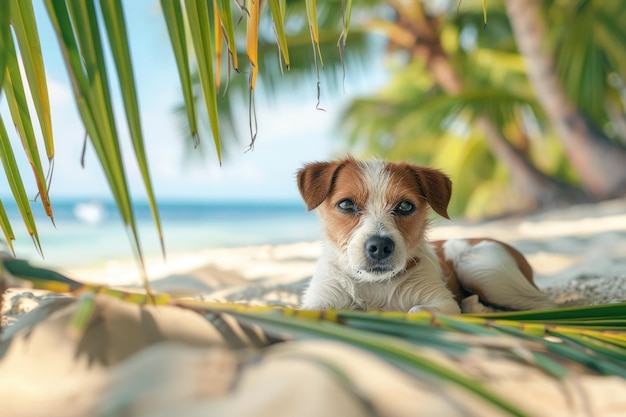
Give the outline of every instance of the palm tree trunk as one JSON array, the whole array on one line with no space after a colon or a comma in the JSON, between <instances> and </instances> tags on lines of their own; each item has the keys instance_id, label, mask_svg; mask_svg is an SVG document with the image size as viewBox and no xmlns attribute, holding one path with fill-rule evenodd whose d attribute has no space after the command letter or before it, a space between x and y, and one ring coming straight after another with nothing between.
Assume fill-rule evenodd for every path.
<instances>
[{"instance_id":1,"label":"palm tree trunk","mask_svg":"<svg viewBox=\"0 0 626 417\"><path fill-rule=\"evenodd\" d=\"M477 124L483 133L491 151L499 160L505 163L512 173L512 177L517 186L521 190L532 200L529 205L533 208L558 206L565 203L580 202L587 200L581 190L559 181L542 172L518 149L509 142L487 116L483 115L477 118ZM462 79L452 64L441 43L436 28L436 21L425 14L421 2L411 2L417 9L410 12L403 10L399 3L393 4L398 14L398 24L414 35L415 41L409 48L413 57L422 60L437 82L445 92L452 95L461 93L463 86Z\"/></svg>"},{"instance_id":2,"label":"palm tree trunk","mask_svg":"<svg viewBox=\"0 0 626 417\"><path fill-rule=\"evenodd\" d=\"M520 53L526 58L528 76L534 88L537 99L544 109L562 144L570 162L580 177L581 182L589 193L598 198L617 197L626 190L626 149L612 142L597 129L593 127L587 119L568 99L556 73L553 53L546 48L547 29L539 0L505 0L506 8Z\"/></svg>"},{"instance_id":3,"label":"palm tree trunk","mask_svg":"<svg viewBox=\"0 0 626 417\"><path fill-rule=\"evenodd\" d=\"M479 116L476 120L477 125L485 134L485 139L494 155L504 161L511 172L518 187L534 199L535 208L551 208L574 203L582 203L589 200L582 190L560 181L543 173L517 148L502 136L501 132L497 129L487 116Z\"/></svg>"}]
</instances>

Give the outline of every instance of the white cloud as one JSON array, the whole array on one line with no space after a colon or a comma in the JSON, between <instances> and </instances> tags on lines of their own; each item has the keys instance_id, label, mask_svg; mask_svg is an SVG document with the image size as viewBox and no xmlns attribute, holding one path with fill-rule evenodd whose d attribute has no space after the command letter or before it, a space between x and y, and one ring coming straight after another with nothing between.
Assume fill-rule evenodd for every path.
<instances>
[{"instance_id":1,"label":"white cloud","mask_svg":"<svg viewBox=\"0 0 626 417\"><path fill-rule=\"evenodd\" d=\"M48 77L47 82L49 97L51 103L51 107L58 106L64 106L70 104L74 104L71 102L73 94L70 87L57 80L52 77Z\"/></svg>"}]
</instances>

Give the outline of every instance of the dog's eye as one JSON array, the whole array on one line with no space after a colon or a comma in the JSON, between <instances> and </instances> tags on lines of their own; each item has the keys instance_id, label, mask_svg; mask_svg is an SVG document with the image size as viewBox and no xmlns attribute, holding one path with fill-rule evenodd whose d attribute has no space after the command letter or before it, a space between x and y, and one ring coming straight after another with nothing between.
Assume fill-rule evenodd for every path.
<instances>
[{"instance_id":1,"label":"dog's eye","mask_svg":"<svg viewBox=\"0 0 626 417\"><path fill-rule=\"evenodd\" d=\"M336 207L341 211L345 213L355 213L359 210L358 209L356 205L352 200L348 199L343 199L338 203Z\"/></svg>"},{"instance_id":2,"label":"dog's eye","mask_svg":"<svg viewBox=\"0 0 626 417\"><path fill-rule=\"evenodd\" d=\"M394 211L396 213L400 215L408 215L414 212L415 210L415 205L412 203L408 201L401 201L396 207Z\"/></svg>"}]
</instances>

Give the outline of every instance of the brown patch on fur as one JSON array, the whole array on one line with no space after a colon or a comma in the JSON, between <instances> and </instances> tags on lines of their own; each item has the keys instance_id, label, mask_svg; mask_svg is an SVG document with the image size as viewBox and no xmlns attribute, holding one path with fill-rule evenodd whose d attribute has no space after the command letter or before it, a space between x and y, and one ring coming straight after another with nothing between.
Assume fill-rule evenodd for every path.
<instances>
[{"instance_id":1,"label":"brown patch on fur","mask_svg":"<svg viewBox=\"0 0 626 417\"><path fill-rule=\"evenodd\" d=\"M399 171L404 171L410 174L418 191L422 198L426 200L433 210L441 216L449 219L447 208L451 197L452 189L452 183L448 176L438 170L433 168L425 167L404 163L389 164Z\"/></svg>"},{"instance_id":2,"label":"brown patch on fur","mask_svg":"<svg viewBox=\"0 0 626 417\"><path fill-rule=\"evenodd\" d=\"M456 274L452 260L446 260L443 246L447 240L439 240L430 242L435 248L443 273L443 278L448 288L454 295L456 301L460 303L463 299L472 294L478 295L480 299L488 302L491 304L498 305L492 300L488 300L483 292L479 287L465 288L462 286ZM470 245L474 246L483 241L490 241L501 245L514 259L517 266L525 277L532 285L536 287L533 278L533 273L532 268L523 255L513 247L503 242L489 238L472 238L467 240Z\"/></svg>"},{"instance_id":3,"label":"brown patch on fur","mask_svg":"<svg viewBox=\"0 0 626 417\"><path fill-rule=\"evenodd\" d=\"M338 174L344 166L345 161L337 161L333 162L318 162L307 164L297 172L297 182L300 193L307 206L307 210L312 210L319 206L326 198L332 190Z\"/></svg>"},{"instance_id":4,"label":"brown patch on fur","mask_svg":"<svg viewBox=\"0 0 626 417\"><path fill-rule=\"evenodd\" d=\"M406 246L410 249L414 248L423 241L428 220L427 205L431 206L435 212L448 219L447 207L451 196L451 181L446 175L436 169L405 163L387 163L386 168L390 175L389 184L386 194L386 199L390 205L395 206L405 200L417 205L414 213L408 216L397 215L396 225L405 240Z\"/></svg>"},{"instance_id":5,"label":"brown patch on fur","mask_svg":"<svg viewBox=\"0 0 626 417\"><path fill-rule=\"evenodd\" d=\"M386 193L385 198L389 207L394 208L403 201L407 201L413 203L416 207L414 212L408 216L397 215L395 219L396 225L404 240L406 246L410 251L418 246L424 239L424 234L427 224L428 210L427 212L428 203L422 193L422 189L416 183L414 179L414 171L422 168L419 167L402 164L388 163L385 168L389 175L389 181Z\"/></svg>"},{"instance_id":6,"label":"brown patch on fur","mask_svg":"<svg viewBox=\"0 0 626 417\"><path fill-rule=\"evenodd\" d=\"M446 284L447 288L453 293L455 300L460 304L463 299L471 294L464 290L459 281L454 268L453 262L450 260L446 260L443 245L447 240L437 240L429 243L434 246L442 271L442 278Z\"/></svg>"},{"instance_id":7,"label":"brown patch on fur","mask_svg":"<svg viewBox=\"0 0 626 417\"><path fill-rule=\"evenodd\" d=\"M326 234L330 240L334 242L340 247L344 247L351 233L357 226L360 220L360 215L356 213L344 213L337 208L337 204L345 199L349 199L353 201L357 207L362 209L365 205L368 197L368 190L363 180L363 176L357 164L353 161L347 161L345 167L339 174L334 188L332 192L319 208L319 213L324 225Z\"/></svg>"},{"instance_id":8,"label":"brown patch on fur","mask_svg":"<svg viewBox=\"0 0 626 417\"><path fill-rule=\"evenodd\" d=\"M2 332L2 316L3 300L4 294L7 289L7 287L3 278L0 273L0 335Z\"/></svg>"},{"instance_id":9,"label":"brown patch on fur","mask_svg":"<svg viewBox=\"0 0 626 417\"><path fill-rule=\"evenodd\" d=\"M364 207L368 196L368 191L363 179L363 175L356 161L351 158L333 163L316 163L306 165L298 174L298 183L301 194L309 209L316 208L324 226L327 237L341 247L347 242L347 238L360 221L357 214L340 212L336 206L341 200L350 199L359 207Z\"/></svg>"}]
</instances>

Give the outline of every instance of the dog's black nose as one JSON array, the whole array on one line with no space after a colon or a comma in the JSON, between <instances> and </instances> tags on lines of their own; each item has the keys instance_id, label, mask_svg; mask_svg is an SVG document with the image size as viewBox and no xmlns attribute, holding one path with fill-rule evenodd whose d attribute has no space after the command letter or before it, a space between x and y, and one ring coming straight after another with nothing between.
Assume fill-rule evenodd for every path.
<instances>
[{"instance_id":1,"label":"dog's black nose","mask_svg":"<svg viewBox=\"0 0 626 417\"><path fill-rule=\"evenodd\" d=\"M373 236L366 240L365 245L365 252L367 257L371 260L376 261L380 261L386 259L393 253L395 246L393 240L388 237L378 236Z\"/></svg>"}]
</instances>

